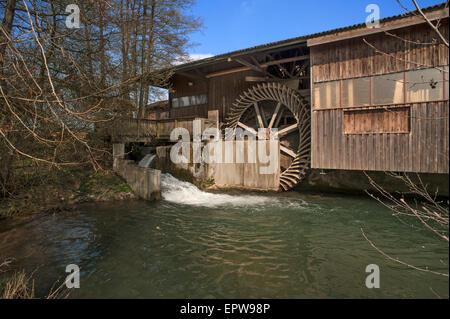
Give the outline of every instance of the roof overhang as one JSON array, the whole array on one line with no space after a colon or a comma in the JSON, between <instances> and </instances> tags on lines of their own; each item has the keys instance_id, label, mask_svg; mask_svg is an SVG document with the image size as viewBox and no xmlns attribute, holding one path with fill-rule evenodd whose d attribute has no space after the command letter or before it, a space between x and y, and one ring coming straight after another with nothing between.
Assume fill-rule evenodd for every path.
<instances>
[{"instance_id":1,"label":"roof overhang","mask_svg":"<svg viewBox=\"0 0 450 319\"><path fill-rule=\"evenodd\" d=\"M309 47L350 39L393 30L426 23L423 17L418 15L412 15L401 19L383 22L380 22L379 28L369 28L365 27L341 32L331 33L326 35L313 38L306 40ZM444 8L439 10L433 11L426 13L427 18L432 21L449 17L449 8Z\"/></svg>"},{"instance_id":2,"label":"roof overhang","mask_svg":"<svg viewBox=\"0 0 450 319\"><path fill-rule=\"evenodd\" d=\"M424 23L427 22L415 11L381 19L379 28L367 28L365 23L358 24L313 34L270 43L219 55L175 66L148 74L149 78L154 74L167 72L168 73L194 77L198 76L198 72L204 74L199 76L203 78L205 74L218 74L227 70L240 67L244 70L244 66L236 61L244 57L262 53L267 53L278 50L287 50L294 47L303 46L315 47L319 45L378 33L393 30ZM445 3L441 3L433 6L422 9L431 22L441 18L449 18L449 10ZM158 86L168 88L170 84ZM199 72L202 70L207 72Z\"/></svg>"}]
</instances>

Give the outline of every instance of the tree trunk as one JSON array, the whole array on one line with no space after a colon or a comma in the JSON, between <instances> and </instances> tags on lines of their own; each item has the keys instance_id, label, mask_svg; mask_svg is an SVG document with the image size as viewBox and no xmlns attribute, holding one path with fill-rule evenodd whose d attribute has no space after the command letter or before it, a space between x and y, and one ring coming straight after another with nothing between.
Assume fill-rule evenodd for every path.
<instances>
[{"instance_id":1,"label":"tree trunk","mask_svg":"<svg viewBox=\"0 0 450 319\"><path fill-rule=\"evenodd\" d=\"M16 6L16 0L8 0L4 11L4 15L1 26L0 35L0 85L4 94L7 95L8 91L7 83L5 79L5 74L4 65L5 65L8 40L12 30ZM10 176L10 171L13 155L7 147L1 143L0 146L0 169L0 174L2 189L2 195L5 196L7 189L6 189ZM11 118L10 113L6 111L5 99L0 95L1 104L0 102L0 130L11 122ZM8 132L6 131L1 133L4 134L8 139Z\"/></svg>"},{"instance_id":2,"label":"tree trunk","mask_svg":"<svg viewBox=\"0 0 450 319\"><path fill-rule=\"evenodd\" d=\"M4 11L5 14L1 24L0 41L0 76L1 74L0 84L5 94L7 93L7 84L4 78L4 65L6 57L5 57L9 35L11 34L16 6L16 0L8 0Z\"/></svg>"}]
</instances>

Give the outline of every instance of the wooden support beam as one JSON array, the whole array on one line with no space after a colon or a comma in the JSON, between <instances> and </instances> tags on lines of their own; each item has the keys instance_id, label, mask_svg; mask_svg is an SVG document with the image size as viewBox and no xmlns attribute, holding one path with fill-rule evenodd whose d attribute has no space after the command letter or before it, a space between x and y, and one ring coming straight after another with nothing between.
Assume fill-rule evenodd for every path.
<instances>
[{"instance_id":1,"label":"wooden support beam","mask_svg":"<svg viewBox=\"0 0 450 319\"><path fill-rule=\"evenodd\" d=\"M255 65L260 68L262 68L260 64L254 56L250 56L250 57L254 64Z\"/></svg>"},{"instance_id":2,"label":"wooden support beam","mask_svg":"<svg viewBox=\"0 0 450 319\"><path fill-rule=\"evenodd\" d=\"M245 130L256 136L257 136L257 133L253 128L249 127L243 123L241 122L239 122L236 124Z\"/></svg>"},{"instance_id":3,"label":"wooden support beam","mask_svg":"<svg viewBox=\"0 0 450 319\"><path fill-rule=\"evenodd\" d=\"M267 73L264 69L269 66L278 64L283 63L291 62L300 60L309 59L309 54L304 56L294 57L290 58L273 61L268 62L264 64L258 65L254 65L248 62L241 59L232 59L235 61L243 65L243 67L236 68L217 72L212 73L205 75L205 78L209 78L221 76L234 73L247 71L252 70L262 73L269 77L274 78L272 74ZM189 76L188 74L184 74L180 72L177 72L185 76ZM253 81L261 81L259 79ZM246 81L252 81L251 79ZM263 82L268 79L264 79ZM195 75L191 75L192 77Z\"/></svg>"},{"instance_id":4,"label":"wooden support beam","mask_svg":"<svg viewBox=\"0 0 450 319\"><path fill-rule=\"evenodd\" d=\"M261 111L261 116L263 121L264 127L267 128L268 124L265 114L263 107Z\"/></svg>"},{"instance_id":5,"label":"wooden support beam","mask_svg":"<svg viewBox=\"0 0 450 319\"><path fill-rule=\"evenodd\" d=\"M278 102L278 103L275 110L269 123L268 128L270 129L272 128L274 123L275 123L275 118L276 120L279 111L281 107L281 102Z\"/></svg>"},{"instance_id":6,"label":"wooden support beam","mask_svg":"<svg viewBox=\"0 0 450 319\"><path fill-rule=\"evenodd\" d=\"M251 69L250 67L240 67L238 68L230 69L228 70L211 73L206 75L205 77L208 78L216 77L220 76L234 73L247 71Z\"/></svg>"},{"instance_id":7,"label":"wooden support beam","mask_svg":"<svg viewBox=\"0 0 450 319\"><path fill-rule=\"evenodd\" d=\"M284 135L288 134L294 131L298 128L298 124L297 123L292 125L291 125L278 131L278 136L279 138Z\"/></svg>"},{"instance_id":8,"label":"wooden support beam","mask_svg":"<svg viewBox=\"0 0 450 319\"><path fill-rule=\"evenodd\" d=\"M274 127L278 127L280 121L282 117L284 112L284 108L282 108L280 113L276 120L275 124L274 122Z\"/></svg>"},{"instance_id":9,"label":"wooden support beam","mask_svg":"<svg viewBox=\"0 0 450 319\"><path fill-rule=\"evenodd\" d=\"M261 63L261 67L266 67L279 64L292 62L301 60L305 60L310 58L310 55L302 55L304 56L300 56L288 58L277 60L272 61L262 64Z\"/></svg>"},{"instance_id":10,"label":"wooden support beam","mask_svg":"<svg viewBox=\"0 0 450 319\"><path fill-rule=\"evenodd\" d=\"M280 144L280 150L294 158L295 158L297 154L291 149L284 146Z\"/></svg>"},{"instance_id":11,"label":"wooden support beam","mask_svg":"<svg viewBox=\"0 0 450 319\"><path fill-rule=\"evenodd\" d=\"M258 104L256 102L254 103L253 103L256 113L260 129L261 128L263 128L267 126L266 122L265 124L264 121L264 120L261 114Z\"/></svg>"},{"instance_id":12,"label":"wooden support beam","mask_svg":"<svg viewBox=\"0 0 450 319\"><path fill-rule=\"evenodd\" d=\"M246 61L239 59L235 59L233 60L257 72L264 73L262 74L267 74L263 67L261 68L250 63Z\"/></svg>"}]
</instances>

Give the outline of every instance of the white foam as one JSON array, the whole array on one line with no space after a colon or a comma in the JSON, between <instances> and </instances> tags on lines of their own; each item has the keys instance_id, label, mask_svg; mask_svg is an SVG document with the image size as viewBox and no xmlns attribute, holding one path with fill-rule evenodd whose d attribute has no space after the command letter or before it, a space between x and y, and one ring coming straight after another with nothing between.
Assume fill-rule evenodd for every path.
<instances>
[{"instance_id":1,"label":"white foam","mask_svg":"<svg viewBox=\"0 0 450 319\"><path fill-rule=\"evenodd\" d=\"M217 194L205 192L201 190L194 185L188 182L178 180L178 179L167 173L162 175L162 196L164 200L175 203L195 206L216 207L227 205L238 206L252 206L270 203L271 202L277 202L276 198L261 196L255 196L245 195L241 196L235 195Z\"/></svg>"}]
</instances>

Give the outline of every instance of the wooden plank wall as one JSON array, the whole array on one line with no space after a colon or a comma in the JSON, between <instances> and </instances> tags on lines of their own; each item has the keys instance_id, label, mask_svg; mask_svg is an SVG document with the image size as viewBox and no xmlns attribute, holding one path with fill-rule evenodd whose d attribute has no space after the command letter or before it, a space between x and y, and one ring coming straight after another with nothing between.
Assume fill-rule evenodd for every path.
<instances>
[{"instance_id":1,"label":"wooden plank wall","mask_svg":"<svg viewBox=\"0 0 450 319\"><path fill-rule=\"evenodd\" d=\"M207 117L208 107L207 103L203 105L199 105L183 107L173 108L170 109L170 118L174 119L178 119L180 118L197 116L198 117Z\"/></svg>"},{"instance_id":2,"label":"wooden plank wall","mask_svg":"<svg viewBox=\"0 0 450 319\"><path fill-rule=\"evenodd\" d=\"M326 169L364 170L436 173L449 173L449 102L445 101L408 104L410 108L410 133L377 133L355 134L344 134L343 125L344 110L338 109L315 111L312 120L312 167Z\"/></svg>"},{"instance_id":3,"label":"wooden plank wall","mask_svg":"<svg viewBox=\"0 0 450 319\"><path fill-rule=\"evenodd\" d=\"M176 98L203 94L207 94L208 85L206 79L202 80L200 79L196 79L177 74L175 74L173 78L172 87L175 91L171 92L171 98ZM189 81L193 83L193 87L188 85Z\"/></svg>"},{"instance_id":4,"label":"wooden plank wall","mask_svg":"<svg viewBox=\"0 0 450 319\"><path fill-rule=\"evenodd\" d=\"M245 81L245 76L260 76L259 72L249 71L239 72L216 77L210 78L209 81L209 95L208 99L209 103L209 110L219 110L219 115L220 121L223 121L231 105L238 97L244 91L257 84L258 83Z\"/></svg>"},{"instance_id":5,"label":"wooden plank wall","mask_svg":"<svg viewBox=\"0 0 450 319\"><path fill-rule=\"evenodd\" d=\"M174 108L170 108L170 117L174 118L191 117L195 116L202 117L207 117L208 111L215 110L219 110L219 115L220 121L223 121L228 111L230 106L243 91L256 84L255 82L245 82L245 76L256 76L261 74L253 71L244 71L211 78L203 80L197 80L178 75L174 77L173 87L177 90L170 94L172 98L204 94L208 94L208 104ZM188 81L195 83L192 87L187 86Z\"/></svg>"},{"instance_id":6,"label":"wooden plank wall","mask_svg":"<svg viewBox=\"0 0 450 319\"><path fill-rule=\"evenodd\" d=\"M195 79L180 75L178 74L174 76L172 85L175 91L170 93L170 98L176 98L196 95L207 94L208 90L208 84L206 78L205 80ZM170 107L170 118L175 118L192 117L196 116L201 117L207 117L208 103L203 105L199 105L183 107L178 107L176 108ZM189 87L188 82L192 82L194 85Z\"/></svg>"},{"instance_id":7,"label":"wooden plank wall","mask_svg":"<svg viewBox=\"0 0 450 319\"><path fill-rule=\"evenodd\" d=\"M448 101L406 104L405 106L410 106L410 133L388 133L344 134L343 120L344 112L339 106L338 100L334 109L312 110L312 168L358 170L397 171L439 173L449 173L448 162L449 149L448 138L449 105ZM449 65L449 49L442 44L433 44L437 37L426 23L389 32L395 36L391 36L383 33L366 36L366 41L386 54L380 53L365 43L362 37L333 43L310 47L312 82L312 91L315 83L343 79L383 74L445 65ZM445 37L449 39L448 17L441 21L441 31ZM425 44L417 44L418 41Z\"/></svg>"},{"instance_id":8,"label":"wooden plank wall","mask_svg":"<svg viewBox=\"0 0 450 319\"><path fill-rule=\"evenodd\" d=\"M449 49L443 44L432 44L437 37L427 24L422 24L390 32L394 37L383 33L322 45L314 46L310 48L312 75L313 83L342 79L398 72L449 64ZM449 39L448 18L443 20L440 29L444 36ZM375 49L365 43L364 38L370 45L387 54L377 53ZM412 43L419 41L426 44Z\"/></svg>"}]
</instances>

